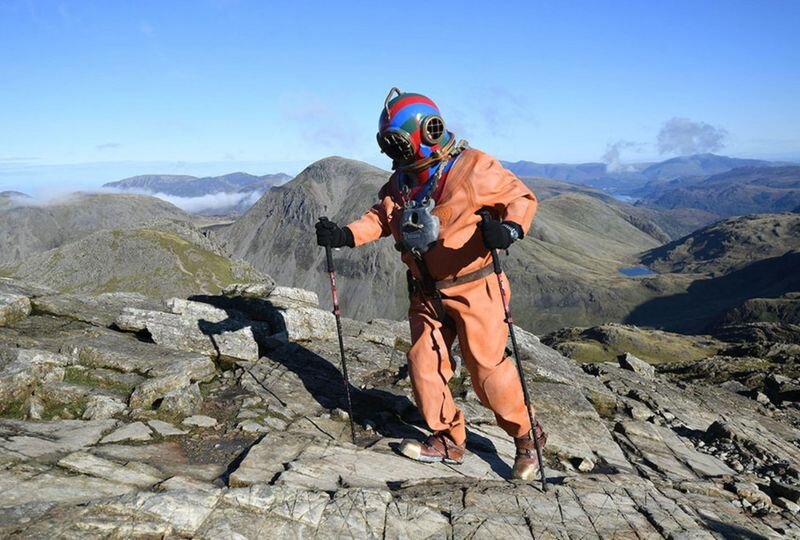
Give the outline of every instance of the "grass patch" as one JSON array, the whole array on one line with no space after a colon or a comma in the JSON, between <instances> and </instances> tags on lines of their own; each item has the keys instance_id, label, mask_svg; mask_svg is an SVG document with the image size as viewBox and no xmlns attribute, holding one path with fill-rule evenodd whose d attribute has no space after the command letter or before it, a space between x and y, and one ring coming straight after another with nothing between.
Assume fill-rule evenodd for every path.
<instances>
[{"instance_id":1,"label":"grass patch","mask_svg":"<svg viewBox=\"0 0 800 540\"><path fill-rule=\"evenodd\" d=\"M559 345L559 350L568 357L580 363L600 363L610 361L615 361L617 355L608 350L606 347L598 343L588 342L571 342Z\"/></svg>"},{"instance_id":2,"label":"grass patch","mask_svg":"<svg viewBox=\"0 0 800 540\"><path fill-rule=\"evenodd\" d=\"M13 400L3 404L1 409L0 407L0 416L7 418L16 419L20 420L25 418L27 410L26 409L26 405L28 397L26 397Z\"/></svg>"},{"instance_id":3,"label":"grass patch","mask_svg":"<svg viewBox=\"0 0 800 540\"><path fill-rule=\"evenodd\" d=\"M69 383L97 388L101 388L126 394L130 394L137 384L123 381L112 381L105 379L93 374L93 370L89 369L84 369L74 366L69 366L65 368L64 382Z\"/></svg>"},{"instance_id":4,"label":"grass patch","mask_svg":"<svg viewBox=\"0 0 800 540\"><path fill-rule=\"evenodd\" d=\"M218 292L226 285L235 281L230 260L189 242L177 235L160 231L146 229L140 231L142 235L148 236L157 241L161 247L175 254L178 258L182 267L193 276L195 280L211 292Z\"/></svg>"},{"instance_id":5,"label":"grass patch","mask_svg":"<svg viewBox=\"0 0 800 540\"><path fill-rule=\"evenodd\" d=\"M0 277L13 277L19 269L19 265L7 265L3 266L0 266Z\"/></svg>"},{"instance_id":6,"label":"grass patch","mask_svg":"<svg viewBox=\"0 0 800 540\"><path fill-rule=\"evenodd\" d=\"M617 327L609 328L599 327L589 329L578 335L571 336L556 344L556 348L565 355L579 362L586 363L614 362L620 354L629 353L651 364L670 364L691 362L711 357L719 353L720 343L711 340L651 330Z\"/></svg>"},{"instance_id":7,"label":"grass patch","mask_svg":"<svg viewBox=\"0 0 800 540\"><path fill-rule=\"evenodd\" d=\"M68 403L56 403L45 401L42 416L42 420L52 420L57 417L63 419L71 419L80 418L85 411L88 405L88 397L83 397L75 401Z\"/></svg>"}]
</instances>

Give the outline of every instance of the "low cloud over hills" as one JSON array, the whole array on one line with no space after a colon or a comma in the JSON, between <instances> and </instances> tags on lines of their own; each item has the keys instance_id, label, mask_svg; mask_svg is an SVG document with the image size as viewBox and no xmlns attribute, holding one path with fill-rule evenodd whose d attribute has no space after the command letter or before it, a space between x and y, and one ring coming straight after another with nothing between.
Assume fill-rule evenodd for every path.
<instances>
[{"instance_id":1,"label":"low cloud over hills","mask_svg":"<svg viewBox=\"0 0 800 540\"><path fill-rule=\"evenodd\" d=\"M197 177L185 175L142 175L104 184L103 188L150 194L167 201L189 212L201 214L241 214L254 204L263 193L275 186L283 184L291 178L287 175L282 173L257 176L240 172L214 177Z\"/></svg>"}]
</instances>

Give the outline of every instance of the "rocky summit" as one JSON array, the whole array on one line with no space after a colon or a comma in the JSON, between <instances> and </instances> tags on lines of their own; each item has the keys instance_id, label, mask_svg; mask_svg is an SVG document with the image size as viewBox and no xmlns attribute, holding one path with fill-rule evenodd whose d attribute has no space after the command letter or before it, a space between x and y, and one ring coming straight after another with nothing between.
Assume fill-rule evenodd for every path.
<instances>
[{"instance_id":1,"label":"rocky summit","mask_svg":"<svg viewBox=\"0 0 800 540\"><path fill-rule=\"evenodd\" d=\"M133 293L65 294L28 283L0 278L0 536L12 538L518 538L800 538L800 380L776 373L769 376L770 393L754 392L739 381L710 381L653 367L633 355L582 365L541 343L537 337L518 328L521 360L541 419L550 436L545 452L548 487L510 480L514 446L475 397L464 369L450 385L469 420L468 451L463 465L424 465L396 454L400 439L427 435L414 404L404 356L410 344L405 322L342 320L357 443L352 444L334 317L313 292L278 286L270 280L230 285L220 294L161 300ZM783 356L785 366L797 359Z\"/></svg>"}]
</instances>

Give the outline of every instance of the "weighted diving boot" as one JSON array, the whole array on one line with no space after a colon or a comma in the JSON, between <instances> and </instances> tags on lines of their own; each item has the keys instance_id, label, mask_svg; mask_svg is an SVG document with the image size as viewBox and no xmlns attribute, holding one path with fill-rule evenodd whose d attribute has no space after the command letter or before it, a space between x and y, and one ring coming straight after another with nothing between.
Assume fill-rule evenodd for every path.
<instances>
[{"instance_id":1,"label":"weighted diving boot","mask_svg":"<svg viewBox=\"0 0 800 540\"><path fill-rule=\"evenodd\" d=\"M400 445L399 452L405 456L418 461L433 463L441 462L451 464L460 464L463 462L465 450L465 444L458 445L445 434L440 432L430 435L426 440L421 442L413 439L404 439Z\"/></svg>"},{"instance_id":2,"label":"weighted diving boot","mask_svg":"<svg viewBox=\"0 0 800 540\"><path fill-rule=\"evenodd\" d=\"M514 438L516 449L516 455L512 475L513 479L532 480L538 474L540 466L535 448L535 442L529 435L519 438ZM539 441L540 449L543 449L547 440L547 433L544 432L542 424L536 419L536 434Z\"/></svg>"}]
</instances>

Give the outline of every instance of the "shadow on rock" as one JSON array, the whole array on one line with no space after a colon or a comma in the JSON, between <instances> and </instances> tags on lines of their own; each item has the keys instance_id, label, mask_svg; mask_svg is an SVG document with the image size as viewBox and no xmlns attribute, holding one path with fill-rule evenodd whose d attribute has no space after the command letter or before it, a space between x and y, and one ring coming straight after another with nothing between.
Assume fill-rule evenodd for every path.
<instances>
[{"instance_id":1,"label":"shadow on rock","mask_svg":"<svg viewBox=\"0 0 800 540\"><path fill-rule=\"evenodd\" d=\"M415 405L404 393L375 388L359 388L351 383L346 383L338 366L319 354L295 342L286 342L277 336L285 334L286 329L277 307L267 300L218 296L198 295L190 299L205 303L226 311L229 318L221 322L198 321L199 329L211 339L217 349L216 338L223 333L240 330L252 325L252 321L259 321L269 325L269 332L263 331L255 336L259 346L259 355L279 363L297 376L310 396L323 408L329 410L348 410L346 388L350 393L356 430L356 441L359 446L369 447L381 438L409 438L424 440L426 436L424 421ZM471 430L468 434L467 448L490 466L495 473L504 478L511 478L511 467L498 456L494 443L488 438ZM256 379L257 383L283 406L288 405L263 382ZM403 378L404 366L400 366L396 375L395 380ZM397 445L390 446L397 452ZM331 439L336 438L325 432Z\"/></svg>"}]
</instances>

